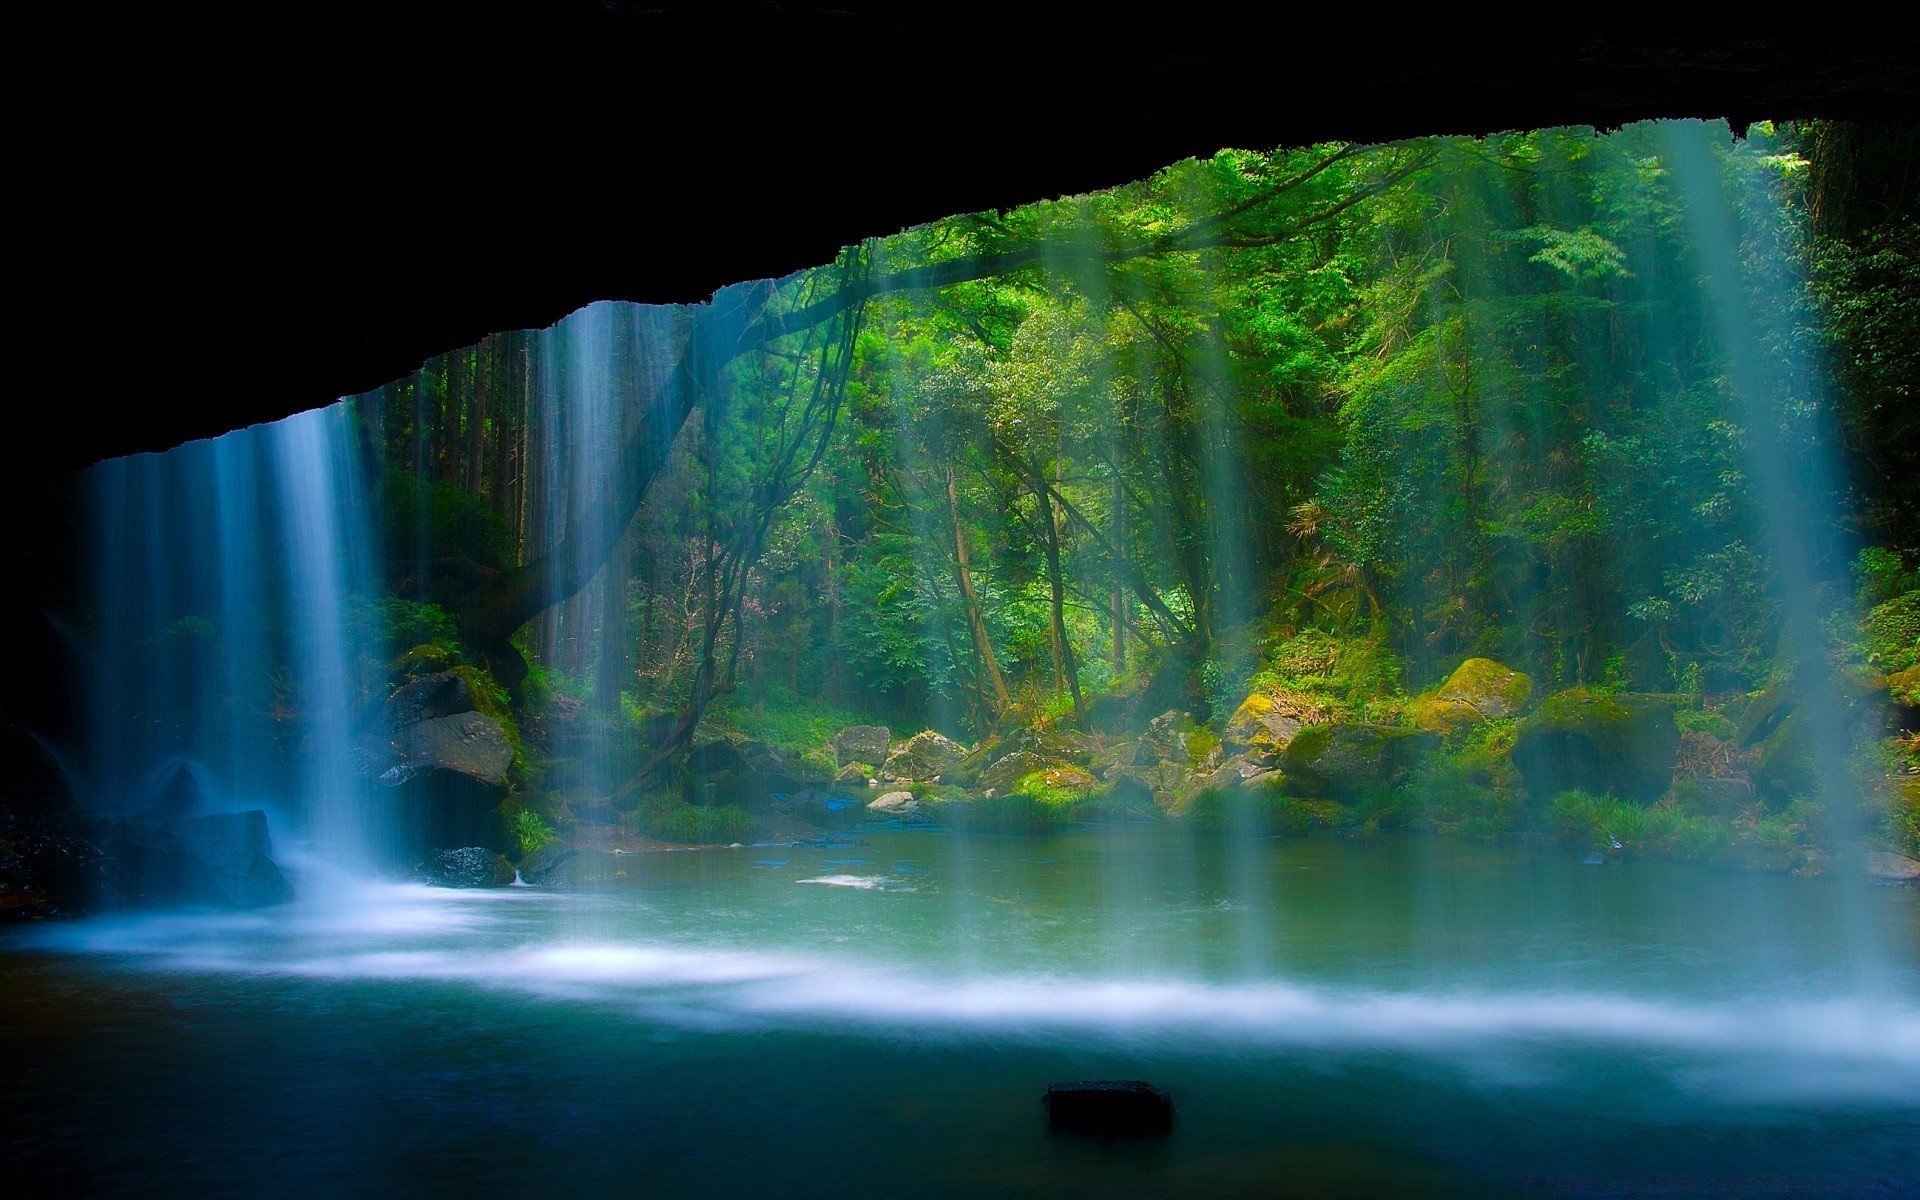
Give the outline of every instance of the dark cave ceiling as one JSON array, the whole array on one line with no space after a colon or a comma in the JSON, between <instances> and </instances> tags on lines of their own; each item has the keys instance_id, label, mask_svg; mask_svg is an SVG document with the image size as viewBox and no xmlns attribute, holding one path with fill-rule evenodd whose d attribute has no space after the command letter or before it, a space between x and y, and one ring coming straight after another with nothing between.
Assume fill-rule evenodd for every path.
<instances>
[{"instance_id":1,"label":"dark cave ceiling","mask_svg":"<svg viewBox=\"0 0 1920 1200\"><path fill-rule=\"evenodd\" d=\"M826 262L841 245L954 212L1002 207L1112 185L1225 145L1266 146L1681 116L1909 121L1920 108L1920 39L1855 18L1747 27L1486 25L1455 12L1337 22L1195 1L1167 7L1145 24L1112 9L993 4L490 3L159 12L107 23L95 10L69 11L33 41L49 81L16 139L15 174L28 198L23 277L48 386L83 363L86 395L42 397L46 432L28 470L63 470L284 415L375 386L493 330L542 325L595 298L697 302L722 285Z\"/></svg>"}]
</instances>

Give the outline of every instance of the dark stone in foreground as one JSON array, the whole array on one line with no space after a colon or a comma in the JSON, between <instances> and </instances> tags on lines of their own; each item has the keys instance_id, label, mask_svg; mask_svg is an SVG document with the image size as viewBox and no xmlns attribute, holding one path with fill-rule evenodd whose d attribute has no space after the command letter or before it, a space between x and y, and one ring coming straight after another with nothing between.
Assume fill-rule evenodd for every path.
<instances>
[{"instance_id":1,"label":"dark stone in foreground","mask_svg":"<svg viewBox=\"0 0 1920 1200\"><path fill-rule=\"evenodd\" d=\"M1162 1135L1170 1132L1175 1115L1170 1093L1143 1080L1114 1080L1053 1083L1048 1086L1043 1102L1047 1109L1049 1127L1054 1130L1108 1136L1135 1137Z\"/></svg>"},{"instance_id":2,"label":"dark stone in foreground","mask_svg":"<svg viewBox=\"0 0 1920 1200\"><path fill-rule=\"evenodd\" d=\"M213 814L158 823L140 818L118 821L110 828L106 842L107 878L112 891L125 901L137 904L201 904L247 909L285 902L293 898L293 890L273 860L265 813L261 809L242 812Z\"/></svg>"},{"instance_id":3,"label":"dark stone in foreground","mask_svg":"<svg viewBox=\"0 0 1920 1200\"><path fill-rule=\"evenodd\" d=\"M515 878L514 868L503 856L482 847L466 847L442 851L433 860L418 867L415 872L422 881L432 885L459 888L505 887L511 885Z\"/></svg>"}]
</instances>

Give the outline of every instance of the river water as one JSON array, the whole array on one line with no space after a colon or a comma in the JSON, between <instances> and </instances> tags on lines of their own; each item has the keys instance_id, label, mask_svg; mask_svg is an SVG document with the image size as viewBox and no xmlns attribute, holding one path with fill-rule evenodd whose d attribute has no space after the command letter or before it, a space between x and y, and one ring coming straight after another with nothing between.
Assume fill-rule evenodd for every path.
<instances>
[{"instance_id":1,"label":"river water","mask_svg":"<svg viewBox=\"0 0 1920 1200\"><path fill-rule=\"evenodd\" d=\"M1686 1172L1700 1194L1908 1195L1920 1172L1920 895L1874 889L1862 913L1832 881L1630 861L1590 867L1558 855L1412 839L1221 842L1154 828L1104 827L1033 838L874 830L839 845L632 854L613 860L596 888L463 892L394 885L301 889L325 897L254 914L170 913L11 931L0 942L0 1054L9 1078L5 1160L16 1178L115 1195L1313 1195L1660 1195L1658 1173ZM1038 1098L1050 1080L1145 1077L1173 1091L1180 1119L1163 1141L1107 1142L1048 1133ZM1850 960L1845 922L1866 919L1892 956L1867 968Z\"/></svg>"}]
</instances>

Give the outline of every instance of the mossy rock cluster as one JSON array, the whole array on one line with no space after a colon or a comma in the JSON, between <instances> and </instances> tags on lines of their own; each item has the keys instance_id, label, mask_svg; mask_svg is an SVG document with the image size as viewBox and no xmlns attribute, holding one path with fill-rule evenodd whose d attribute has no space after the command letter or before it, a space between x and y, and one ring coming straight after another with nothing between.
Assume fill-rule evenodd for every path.
<instances>
[{"instance_id":1,"label":"mossy rock cluster","mask_svg":"<svg viewBox=\"0 0 1920 1200\"><path fill-rule=\"evenodd\" d=\"M1660 697L1625 693L1613 694L1587 689L1572 689L1549 697L1522 727L1513 747L1513 761L1534 797L1543 799L1569 790L1611 794L1645 803L1659 798L1671 785L1680 738L1671 703Z\"/></svg>"}]
</instances>

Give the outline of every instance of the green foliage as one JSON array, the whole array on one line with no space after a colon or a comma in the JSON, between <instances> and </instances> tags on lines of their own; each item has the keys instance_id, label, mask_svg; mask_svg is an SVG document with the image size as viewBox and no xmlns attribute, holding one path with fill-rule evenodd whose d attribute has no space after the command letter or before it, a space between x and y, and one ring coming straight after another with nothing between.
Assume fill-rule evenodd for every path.
<instances>
[{"instance_id":1,"label":"green foliage","mask_svg":"<svg viewBox=\"0 0 1920 1200\"><path fill-rule=\"evenodd\" d=\"M1920 777L1910 776L1900 781L1890 798L1884 824L1884 835L1888 843L1897 851L1913 858L1920 858Z\"/></svg>"},{"instance_id":2,"label":"green foliage","mask_svg":"<svg viewBox=\"0 0 1920 1200\"><path fill-rule=\"evenodd\" d=\"M1608 852L1616 839L1627 852L1660 856L1692 858L1708 856L1731 842L1731 828L1723 821L1684 811L1674 804L1643 806L1606 795L1594 795L1579 791L1565 791L1551 798L1546 813L1549 828L1563 839L1585 849Z\"/></svg>"},{"instance_id":3,"label":"green foliage","mask_svg":"<svg viewBox=\"0 0 1920 1200\"><path fill-rule=\"evenodd\" d=\"M1888 673L1900 671L1920 663L1920 590L1913 590L1873 607L1863 623L1862 632L1865 658L1869 663Z\"/></svg>"},{"instance_id":4,"label":"green foliage","mask_svg":"<svg viewBox=\"0 0 1920 1200\"><path fill-rule=\"evenodd\" d=\"M557 840L559 835L539 814L523 808L509 817L509 831L517 846L516 861L541 849Z\"/></svg>"},{"instance_id":5,"label":"green foliage","mask_svg":"<svg viewBox=\"0 0 1920 1200\"><path fill-rule=\"evenodd\" d=\"M1852 567L1857 586L1860 607L1868 609L1920 588L1920 566L1909 566L1906 556L1896 549L1882 546L1871 546L1861 550Z\"/></svg>"},{"instance_id":6,"label":"green foliage","mask_svg":"<svg viewBox=\"0 0 1920 1200\"><path fill-rule=\"evenodd\" d=\"M1517 827L1524 800L1518 788L1496 789L1481 781L1471 769L1455 764L1440 763L1423 772L1420 778L1406 785L1410 822L1444 835L1492 839L1508 835Z\"/></svg>"},{"instance_id":7,"label":"green foliage","mask_svg":"<svg viewBox=\"0 0 1920 1200\"><path fill-rule=\"evenodd\" d=\"M512 534L505 518L482 500L447 482L428 482L406 471L387 471L381 480L380 501L383 540L393 553L422 561L433 558L463 558L482 565L499 565L506 562Z\"/></svg>"},{"instance_id":8,"label":"green foliage","mask_svg":"<svg viewBox=\"0 0 1920 1200\"><path fill-rule=\"evenodd\" d=\"M429 644L455 657L460 651L456 623L451 615L437 605L385 594L376 598L349 597L344 608L350 638L355 644L381 646L385 656L391 657L405 650Z\"/></svg>"},{"instance_id":9,"label":"green foliage","mask_svg":"<svg viewBox=\"0 0 1920 1200\"><path fill-rule=\"evenodd\" d=\"M751 840L755 823L751 814L736 805L707 807L691 805L671 795L657 794L645 798L636 813L638 829L645 835L669 842L701 845L742 843Z\"/></svg>"},{"instance_id":10,"label":"green foliage","mask_svg":"<svg viewBox=\"0 0 1920 1200\"><path fill-rule=\"evenodd\" d=\"M726 721L742 733L782 749L805 755L818 755L836 733L851 725L871 723L871 719L861 714L777 689L771 692L755 707L729 707L724 714ZM828 753L827 764L831 770L831 757Z\"/></svg>"},{"instance_id":11,"label":"green foliage","mask_svg":"<svg viewBox=\"0 0 1920 1200\"><path fill-rule=\"evenodd\" d=\"M1054 771L1037 771L1022 777L1015 785L1013 790L1051 808L1069 809L1092 797L1099 789L1087 787L1078 787L1056 781Z\"/></svg>"},{"instance_id":12,"label":"green foliage","mask_svg":"<svg viewBox=\"0 0 1920 1200\"><path fill-rule=\"evenodd\" d=\"M1272 646L1263 665L1248 679L1248 690L1292 692L1313 702L1335 720L1393 720L1402 702L1400 661L1380 635L1354 636L1334 634L1310 626Z\"/></svg>"}]
</instances>

